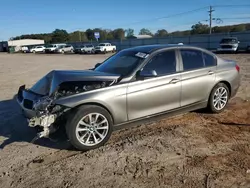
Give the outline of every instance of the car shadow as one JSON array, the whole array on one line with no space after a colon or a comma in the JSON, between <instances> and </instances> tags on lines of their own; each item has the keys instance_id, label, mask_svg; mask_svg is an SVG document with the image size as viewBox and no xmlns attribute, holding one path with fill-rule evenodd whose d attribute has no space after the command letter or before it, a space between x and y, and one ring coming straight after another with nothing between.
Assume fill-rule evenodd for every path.
<instances>
[{"instance_id":1,"label":"car shadow","mask_svg":"<svg viewBox=\"0 0 250 188\"><path fill-rule=\"evenodd\" d=\"M37 134L36 129L29 127L28 128L28 123L26 118L23 116L20 108L14 96L13 99L2 101L0 101L0 139L1 137L0 143L0 149L2 149L8 145L13 143L16 142L31 142L32 140L36 135ZM34 142L35 145L56 149L60 149L75 150L69 142L65 133L64 126L60 126L62 127L55 133L51 135L52 139L44 138L39 139ZM5 141L1 141L2 139Z\"/></svg>"}]
</instances>

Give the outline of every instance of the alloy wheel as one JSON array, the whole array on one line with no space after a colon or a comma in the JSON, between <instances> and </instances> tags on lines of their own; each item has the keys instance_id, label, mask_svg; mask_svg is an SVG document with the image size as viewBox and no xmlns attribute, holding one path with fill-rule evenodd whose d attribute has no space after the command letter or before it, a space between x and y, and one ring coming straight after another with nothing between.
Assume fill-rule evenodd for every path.
<instances>
[{"instance_id":1,"label":"alloy wheel","mask_svg":"<svg viewBox=\"0 0 250 188\"><path fill-rule=\"evenodd\" d=\"M226 105L228 101L228 90L227 92L226 88L222 87L219 87L215 92L213 98L213 104L215 109L218 110L218 111L223 109Z\"/></svg>"},{"instance_id":2,"label":"alloy wheel","mask_svg":"<svg viewBox=\"0 0 250 188\"><path fill-rule=\"evenodd\" d=\"M83 117L78 123L75 130L76 136L79 142L86 146L94 146L98 144L103 141L103 139L107 136L109 128L109 123L106 117L99 113L90 113Z\"/></svg>"}]
</instances>

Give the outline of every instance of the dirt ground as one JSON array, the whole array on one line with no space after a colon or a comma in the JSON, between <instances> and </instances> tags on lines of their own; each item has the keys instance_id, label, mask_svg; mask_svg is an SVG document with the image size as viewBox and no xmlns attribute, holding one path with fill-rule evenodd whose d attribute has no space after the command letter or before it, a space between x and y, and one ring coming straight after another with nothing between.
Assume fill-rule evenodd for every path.
<instances>
[{"instance_id":1,"label":"dirt ground","mask_svg":"<svg viewBox=\"0 0 250 188\"><path fill-rule=\"evenodd\" d=\"M221 187L231 187L250 188L250 109L250 54L225 55L220 56L237 61L241 68L242 79L240 88L236 97L230 101L228 107L223 113L215 115L198 113L191 113L159 121L149 124L118 131L113 134L110 140L104 147L84 153L74 150L62 135L56 137L57 142L46 139L42 139L33 144L29 143L35 135L34 130L27 127L26 120L22 117L17 104L12 99L20 85L25 83L28 87L35 83L38 79L52 69L84 69L93 67L95 63L101 62L108 55L72 55L0 54L0 184L0 188L17 187L99 187L186 187L204 187L208 188Z\"/></svg>"}]
</instances>

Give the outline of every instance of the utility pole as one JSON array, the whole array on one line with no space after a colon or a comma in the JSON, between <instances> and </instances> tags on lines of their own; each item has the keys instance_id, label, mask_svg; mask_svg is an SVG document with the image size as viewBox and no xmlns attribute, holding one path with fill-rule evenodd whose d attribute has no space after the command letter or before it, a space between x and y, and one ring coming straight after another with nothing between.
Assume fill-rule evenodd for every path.
<instances>
[{"instance_id":1,"label":"utility pole","mask_svg":"<svg viewBox=\"0 0 250 188\"><path fill-rule=\"evenodd\" d=\"M210 27L209 34L213 33L212 32L212 20L213 20L212 16L212 12L216 11L214 10L213 9L211 5L210 8L208 12L209 12L209 16L210 20L209 18L210 22L209 27Z\"/></svg>"}]
</instances>

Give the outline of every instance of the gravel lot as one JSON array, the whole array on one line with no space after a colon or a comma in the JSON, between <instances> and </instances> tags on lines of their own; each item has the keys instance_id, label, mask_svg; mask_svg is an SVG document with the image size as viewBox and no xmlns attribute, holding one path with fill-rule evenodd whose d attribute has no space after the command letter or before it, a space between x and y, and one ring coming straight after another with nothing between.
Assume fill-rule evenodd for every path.
<instances>
[{"instance_id":1,"label":"gravel lot","mask_svg":"<svg viewBox=\"0 0 250 188\"><path fill-rule=\"evenodd\" d=\"M128 129L121 130L114 133L109 142L103 147L85 153L73 150L71 146L64 140L62 135L54 135L58 142L54 142L47 139L41 139L35 144L29 143L35 135L34 130L27 127L26 121L21 115L17 104L12 99L20 85L25 83L29 87L50 70L57 69L84 69L93 67L97 63L102 61L109 55L60 55L26 54L0 54L0 175L0 184L2 188L13 187L135 187L210 187L250 187L250 101L250 54L225 55L220 56L237 61L241 68L242 79L241 86L237 95L230 103L228 107L223 113L215 115L198 113L191 113Z\"/></svg>"}]
</instances>

